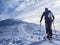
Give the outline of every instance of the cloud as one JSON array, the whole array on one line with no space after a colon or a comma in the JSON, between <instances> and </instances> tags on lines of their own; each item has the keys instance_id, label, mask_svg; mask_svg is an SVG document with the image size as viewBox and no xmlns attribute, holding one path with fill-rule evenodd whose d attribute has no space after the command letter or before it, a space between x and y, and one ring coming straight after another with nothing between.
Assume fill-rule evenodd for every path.
<instances>
[{"instance_id":1,"label":"cloud","mask_svg":"<svg viewBox=\"0 0 60 45\"><path fill-rule=\"evenodd\" d=\"M0 21L7 19L11 18L8 16L10 14L1 14L0 17Z\"/></svg>"},{"instance_id":2,"label":"cloud","mask_svg":"<svg viewBox=\"0 0 60 45\"><path fill-rule=\"evenodd\" d=\"M13 0L15 1L9 0L7 3L9 8L14 8L14 6L16 6L18 4L19 0Z\"/></svg>"},{"instance_id":3,"label":"cloud","mask_svg":"<svg viewBox=\"0 0 60 45\"><path fill-rule=\"evenodd\" d=\"M5 10L1 12L3 13L7 13L9 10L9 8L15 8L15 7L19 1L20 0L12 0L14 1L10 0L1 0L1 7L4 7L1 9Z\"/></svg>"},{"instance_id":4,"label":"cloud","mask_svg":"<svg viewBox=\"0 0 60 45\"><path fill-rule=\"evenodd\" d=\"M19 2L19 4L15 11L18 15L18 13L19 11L24 10L26 9L24 8L28 9L27 8L35 4L37 0L36 1L34 0L24 0L23 3L20 4Z\"/></svg>"},{"instance_id":5,"label":"cloud","mask_svg":"<svg viewBox=\"0 0 60 45\"><path fill-rule=\"evenodd\" d=\"M22 10L26 7L24 3L20 4L19 4L17 8L15 10L16 14L17 13Z\"/></svg>"},{"instance_id":6,"label":"cloud","mask_svg":"<svg viewBox=\"0 0 60 45\"><path fill-rule=\"evenodd\" d=\"M59 7L58 6L60 7L60 0L58 0L54 3L55 7Z\"/></svg>"}]
</instances>

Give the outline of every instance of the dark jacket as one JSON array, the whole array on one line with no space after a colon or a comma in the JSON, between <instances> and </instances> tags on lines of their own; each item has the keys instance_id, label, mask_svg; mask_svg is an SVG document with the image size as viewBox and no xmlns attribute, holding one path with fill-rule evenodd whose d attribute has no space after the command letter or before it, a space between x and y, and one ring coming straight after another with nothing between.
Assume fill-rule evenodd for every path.
<instances>
[{"instance_id":1,"label":"dark jacket","mask_svg":"<svg viewBox=\"0 0 60 45\"><path fill-rule=\"evenodd\" d=\"M48 18L48 16L49 12L53 13L50 11L47 11L43 12L43 13L41 17L41 22L44 16L45 18L45 22L52 22L54 19L55 18L53 14L52 17L53 18Z\"/></svg>"}]
</instances>

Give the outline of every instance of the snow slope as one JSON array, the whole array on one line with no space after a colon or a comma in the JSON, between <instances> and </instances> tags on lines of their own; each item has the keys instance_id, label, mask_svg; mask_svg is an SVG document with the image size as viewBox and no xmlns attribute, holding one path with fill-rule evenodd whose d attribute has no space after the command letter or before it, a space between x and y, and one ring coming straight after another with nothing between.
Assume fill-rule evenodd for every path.
<instances>
[{"instance_id":1,"label":"snow slope","mask_svg":"<svg viewBox=\"0 0 60 45\"><path fill-rule=\"evenodd\" d=\"M43 38L46 34L45 33L45 29L44 31L43 26L41 26L41 30L40 30L40 26L36 24L32 23L25 22L20 20L12 19L8 19L6 20L0 21L0 45L54 45L52 44L56 45L60 45L60 41L52 40L52 42L51 42L47 40L45 40L47 41L43 40ZM60 32L56 31L58 32L55 33L60 34ZM40 36L40 40L37 38L39 38L39 34ZM60 35L56 35L59 37L60 39ZM4 24L4 25L3 26L3 24ZM40 34L39 33L40 31Z\"/></svg>"}]
</instances>

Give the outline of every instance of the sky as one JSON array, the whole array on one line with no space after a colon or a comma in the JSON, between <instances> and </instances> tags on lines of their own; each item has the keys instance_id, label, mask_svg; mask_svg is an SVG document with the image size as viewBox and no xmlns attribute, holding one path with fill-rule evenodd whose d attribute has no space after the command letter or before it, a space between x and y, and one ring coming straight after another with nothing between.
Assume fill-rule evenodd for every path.
<instances>
[{"instance_id":1,"label":"sky","mask_svg":"<svg viewBox=\"0 0 60 45\"><path fill-rule=\"evenodd\" d=\"M0 20L9 19L7 18L12 18L21 20L32 23L40 24L39 20L40 22L40 18L42 14L43 13L45 8L47 7L48 9L52 11L55 17L55 21L54 22L56 29L58 29L59 31L60 27L60 19L59 21L60 17L60 0L0 0ZM42 22L42 25L44 25L44 19Z\"/></svg>"}]
</instances>

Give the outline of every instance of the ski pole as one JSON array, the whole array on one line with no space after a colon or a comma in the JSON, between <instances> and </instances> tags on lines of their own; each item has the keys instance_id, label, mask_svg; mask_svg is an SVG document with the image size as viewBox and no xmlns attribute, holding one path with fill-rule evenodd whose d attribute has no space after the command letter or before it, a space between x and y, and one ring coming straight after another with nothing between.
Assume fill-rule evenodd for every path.
<instances>
[{"instance_id":1,"label":"ski pole","mask_svg":"<svg viewBox=\"0 0 60 45\"><path fill-rule=\"evenodd\" d=\"M39 36L39 40L40 38L40 33L41 27L41 23L40 21L40 25Z\"/></svg>"},{"instance_id":2,"label":"ski pole","mask_svg":"<svg viewBox=\"0 0 60 45\"><path fill-rule=\"evenodd\" d=\"M56 33L54 22L53 21L53 25L55 33ZM57 38L57 35L56 36Z\"/></svg>"}]
</instances>

